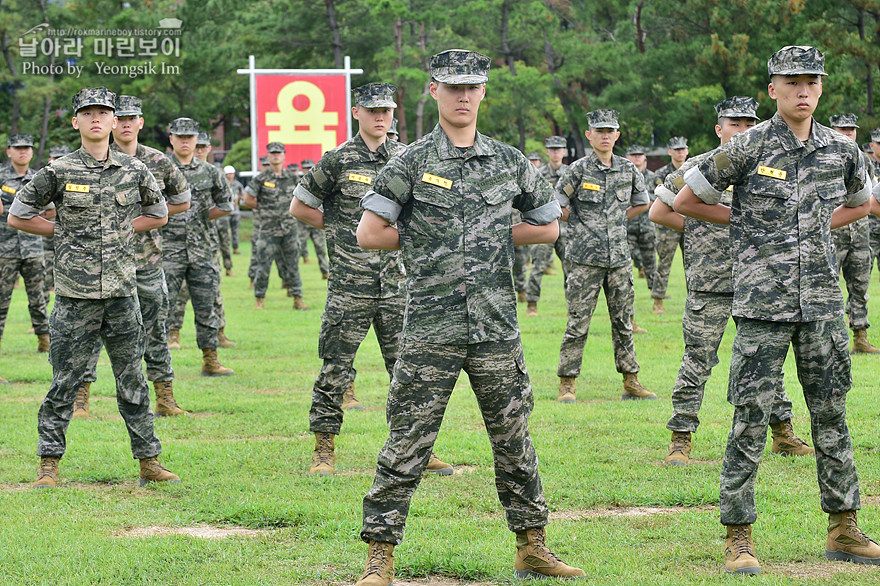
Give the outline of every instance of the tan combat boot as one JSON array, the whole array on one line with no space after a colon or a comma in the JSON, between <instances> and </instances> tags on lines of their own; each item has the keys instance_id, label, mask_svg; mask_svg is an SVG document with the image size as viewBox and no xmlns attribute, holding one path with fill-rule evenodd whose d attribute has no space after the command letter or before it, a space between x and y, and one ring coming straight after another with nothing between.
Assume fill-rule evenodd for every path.
<instances>
[{"instance_id":1,"label":"tan combat boot","mask_svg":"<svg viewBox=\"0 0 880 586\"><path fill-rule=\"evenodd\" d=\"M575 377L560 376L559 390L557 402L569 404L576 402L575 389Z\"/></svg>"},{"instance_id":2,"label":"tan combat boot","mask_svg":"<svg viewBox=\"0 0 880 586\"><path fill-rule=\"evenodd\" d=\"M683 432L673 431L668 454L664 462L666 465L679 466L684 466L688 464L692 445L691 432Z\"/></svg>"},{"instance_id":3,"label":"tan combat boot","mask_svg":"<svg viewBox=\"0 0 880 586\"><path fill-rule=\"evenodd\" d=\"M795 456L806 456L814 454L814 450L803 440L794 434L791 419L774 424L770 424L771 431L773 442L772 441L771 453L781 454L784 456L794 455Z\"/></svg>"},{"instance_id":4,"label":"tan combat boot","mask_svg":"<svg viewBox=\"0 0 880 586\"><path fill-rule=\"evenodd\" d=\"M250 289L254 289L254 278L250 278L249 290Z\"/></svg>"},{"instance_id":5,"label":"tan combat boot","mask_svg":"<svg viewBox=\"0 0 880 586\"><path fill-rule=\"evenodd\" d=\"M656 400L657 396L646 389L638 380L637 373L623 373L623 389L622 400Z\"/></svg>"},{"instance_id":6,"label":"tan combat boot","mask_svg":"<svg viewBox=\"0 0 880 586\"><path fill-rule=\"evenodd\" d=\"M825 552L826 559L836 561L846 561L863 564L880 565L880 546L866 535L857 525L857 511L853 510L840 513L833 513L829 515L829 526Z\"/></svg>"},{"instance_id":7,"label":"tan combat boot","mask_svg":"<svg viewBox=\"0 0 880 586\"><path fill-rule=\"evenodd\" d=\"M526 301L526 295L525 291L518 291L517 294L517 302L520 303L525 303Z\"/></svg>"},{"instance_id":8,"label":"tan combat boot","mask_svg":"<svg viewBox=\"0 0 880 586\"><path fill-rule=\"evenodd\" d=\"M528 302L527 307L526 315L530 317L535 317L538 315L537 308L537 302Z\"/></svg>"},{"instance_id":9,"label":"tan combat boot","mask_svg":"<svg viewBox=\"0 0 880 586\"><path fill-rule=\"evenodd\" d=\"M859 329L854 331L853 329L854 339L851 353L879 354L880 350L869 342L867 338L867 329Z\"/></svg>"},{"instance_id":10,"label":"tan combat boot","mask_svg":"<svg viewBox=\"0 0 880 586\"><path fill-rule=\"evenodd\" d=\"M355 586L393 586L394 570L394 563L393 556L394 544L369 540L368 558L364 573Z\"/></svg>"},{"instance_id":11,"label":"tan combat boot","mask_svg":"<svg viewBox=\"0 0 880 586\"><path fill-rule=\"evenodd\" d=\"M40 465L38 471L38 477L32 486L36 489L55 488L59 480L59 471L60 457L42 456Z\"/></svg>"},{"instance_id":12,"label":"tan combat boot","mask_svg":"<svg viewBox=\"0 0 880 586\"><path fill-rule=\"evenodd\" d=\"M635 322L634 317L635 316L631 316L631 324L634 335L635 334L647 333L647 330L645 328L641 327Z\"/></svg>"},{"instance_id":13,"label":"tan combat boot","mask_svg":"<svg viewBox=\"0 0 880 586\"><path fill-rule=\"evenodd\" d=\"M232 369L225 367L219 362L216 348L203 348L203 365L201 371L201 376L226 376L233 375L234 371Z\"/></svg>"},{"instance_id":14,"label":"tan combat boot","mask_svg":"<svg viewBox=\"0 0 880 586\"><path fill-rule=\"evenodd\" d=\"M159 462L157 457L148 457L140 460L140 466L139 485L143 487L152 482L157 482L180 483L180 478L162 466Z\"/></svg>"},{"instance_id":15,"label":"tan combat boot","mask_svg":"<svg viewBox=\"0 0 880 586\"><path fill-rule=\"evenodd\" d=\"M364 410L364 406L356 397L354 389L354 381L350 381L343 394L343 401L341 407L344 410Z\"/></svg>"},{"instance_id":16,"label":"tan combat boot","mask_svg":"<svg viewBox=\"0 0 880 586\"><path fill-rule=\"evenodd\" d=\"M264 308L264 297L255 297L255 304L254 309L259 310L263 310Z\"/></svg>"},{"instance_id":17,"label":"tan combat boot","mask_svg":"<svg viewBox=\"0 0 880 586\"><path fill-rule=\"evenodd\" d=\"M663 299L654 298L653 302L653 306L652 313L658 315L664 315L665 311L663 305Z\"/></svg>"},{"instance_id":18,"label":"tan combat boot","mask_svg":"<svg viewBox=\"0 0 880 586\"><path fill-rule=\"evenodd\" d=\"M452 465L442 461L432 452L430 456L426 471L442 476L454 474L454 469Z\"/></svg>"},{"instance_id":19,"label":"tan combat boot","mask_svg":"<svg viewBox=\"0 0 880 586\"><path fill-rule=\"evenodd\" d=\"M335 435L330 433L316 432L315 434L316 442L311 465L309 473L321 476L326 476L333 475L335 471L335 444L334 446Z\"/></svg>"},{"instance_id":20,"label":"tan combat boot","mask_svg":"<svg viewBox=\"0 0 880 586\"><path fill-rule=\"evenodd\" d=\"M642 279L646 279L647 277L646 270L645 272L644 268L639 268L638 271L638 278Z\"/></svg>"},{"instance_id":21,"label":"tan combat boot","mask_svg":"<svg viewBox=\"0 0 880 586\"><path fill-rule=\"evenodd\" d=\"M88 418L89 414L90 382L82 382L77 390L77 394L74 403L74 410L71 418Z\"/></svg>"},{"instance_id":22,"label":"tan combat boot","mask_svg":"<svg viewBox=\"0 0 880 586\"><path fill-rule=\"evenodd\" d=\"M514 563L515 577L521 579L534 579L557 578L567 580L585 577L585 572L581 569L568 566L545 545L545 532L544 528L516 532L516 546L517 550Z\"/></svg>"},{"instance_id":23,"label":"tan combat boot","mask_svg":"<svg viewBox=\"0 0 880 586\"><path fill-rule=\"evenodd\" d=\"M45 353L49 352L50 346L50 337L48 333L44 334L37 334L38 342L37 353Z\"/></svg>"},{"instance_id":24,"label":"tan combat boot","mask_svg":"<svg viewBox=\"0 0 880 586\"><path fill-rule=\"evenodd\" d=\"M234 277L234 274L231 268L227 268L226 270L225 268L225 275L228 277Z\"/></svg>"},{"instance_id":25,"label":"tan combat boot","mask_svg":"<svg viewBox=\"0 0 880 586\"><path fill-rule=\"evenodd\" d=\"M329 273L325 272L322 272L321 275L321 279L324 280L328 280L329 278Z\"/></svg>"},{"instance_id":26,"label":"tan combat boot","mask_svg":"<svg viewBox=\"0 0 880 586\"><path fill-rule=\"evenodd\" d=\"M173 381L153 381L156 398L156 404L155 415L160 417L167 416L174 416L187 415L187 413L179 407L173 395Z\"/></svg>"},{"instance_id":27,"label":"tan combat boot","mask_svg":"<svg viewBox=\"0 0 880 586\"><path fill-rule=\"evenodd\" d=\"M235 347L236 343L227 337L224 332L225 328L219 328L218 333L218 343L219 347L226 348Z\"/></svg>"},{"instance_id":28,"label":"tan combat boot","mask_svg":"<svg viewBox=\"0 0 880 586\"><path fill-rule=\"evenodd\" d=\"M293 309L296 310L307 310L311 308L307 305L306 305L301 296L294 296Z\"/></svg>"},{"instance_id":29,"label":"tan combat boot","mask_svg":"<svg viewBox=\"0 0 880 586\"><path fill-rule=\"evenodd\" d=\"M181 349L180 338L180 331L176 329L170 329L168 335L168 348L171 349L177 350Z\"/></svg>"},{"instance_id":30,"label":"tan combat boot","mask_svg":"<svg viewBox=\"0 0 880 586\"><path fill-rule=\"evenodd\" d=\"M727 534L724 551L726 572L733 574L760 574L760 566L754 554L754 545L751 536L751 525L727 525Z\"/></svg>"}]
</instances>

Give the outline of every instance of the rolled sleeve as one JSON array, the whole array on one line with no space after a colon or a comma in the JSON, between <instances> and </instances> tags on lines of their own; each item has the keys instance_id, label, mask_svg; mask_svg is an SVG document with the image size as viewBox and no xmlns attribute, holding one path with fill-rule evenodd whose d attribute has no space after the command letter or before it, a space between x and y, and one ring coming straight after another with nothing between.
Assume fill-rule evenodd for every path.
<instances>
[{"instance_id":1,"label":"rolled sleeve","mask_svg":"<svg viewBox=\"0 0 880 586\"><path fill-rule=\"evenodd\" d=\"M392 200L387 198L370 189L360 202L360 207L365 210L371 211L391 223L395 223L399 215L402 210L402 206Z\"/></svg>"},{"instance_id":2,"label":"rolled sleeve","mask_svg":"<svg viewBox=\"0 0 880 586\"><path fill-rule=\"evenodd\" d=\"M673 208L673 204L676 194L674 193L664 185L659 185L655 190L655 195L657 199L671 208Z\"/></svg>"},{"instance_id":3,"label":"rolled sleeve","mask_svg":"<svg viewBox=\"0 0 880 586\"><path fill-rule=\"evenodd\" d=\"M870 200L872 191L869 182L867 182L862 189L850 195L844 205L851 208L859 206Z\"/></svg>"},{"instance_id":4,"label":"rolled sleeve","mask_svg":"<svg viewBox=\"0 0 880 586\"><path fill-rule=\"evenodd\" d=\"M702 173L699 168L695 167L686 172L684 176L685 183L691 188L695 195L707 204L712 205L718 204L721 200L722 196L722 192L715 189Z\"/></svg>"},{"instance_id":5,"label":"rolled sleeve","mask_svg":"<svg viewBox=\"0 0 880 586\"><path fill-rule=\"evenodd\" d=\"M168 216L168 210L165 201L160 201L160 202L142 206L142 215L147 217L156 218L162 218Z\"/></svg>"},{"instance_id":6,"label":"rolled sleeve","mask_svg":"<svg viewBox=\"0 0 880 586\"><path fill-rule=\"evenodd\" d=\"M553 200L543 205L528 211L522 213L522 218L524 222L533 225L544 225L548 224L562 216L562 211L559 201Z\"/></svg>"},{"instance_id":7,"label":"rolled sleeve","mask_svg":"<svg viewBox=\"0 0 880 586\"><path fill-rule=\"evenodd\" d=\"M191 190L188 188L182 192L168 195L166 200L168 204L175 205L179 205L187 203L191 201Z\"/></svg>"},{"instance_id":8,"label":"rolled sleeve","mask_svg":"<svg viewBox=\"0 0 880 586\"><path fill-rule=\"evenodd\" d=\"M875 199L879 202L880 202L880 182L879 182L872 188L872 193Z\"/></svg>"},{"instance_id":9,"label":"rolled sleeve","mask_svg":"<svg viewBox=\"0 0 880 586\"><path fill-rule=\"evenodd\" d=\"M11 205L8 213L24 220L28 220L39 215L41 210L22 202L16 198Z\"/></svg>"},{"instance_id":10,"label":"rolled sleeve","mask_svg":"<svg viewBox=\"0 0 880 586\"><path fill-rule=\"evenodd\" d=\"M630 206L637 206L649 204L651 200L648 195L647 191L642 190L633 194L630 201Z\"/></svg>"},{"instance_id":11,"label":"rolled sleeve","mask_svg":"<svg viewBox=\"0 0 880 586\"><path fill-rule=\"evenodd\" d=\"M222 211L231 212L234 210L234 204L230 201L224 201L215 205L216 208Z\"/></svg>"},{"instance_id":12,"label":"rolled sleeve","mask_svg":"<svg viewBox=\"0 0 880 586\"><path fill-rule=\"evenodd\" d=\"M562 207L568 207L570 203L570 198L563 193L559 191L555 191L554 193L558 204Z\"/></svg>"},{"instance_id":13,"label":"rolled sleeve","mask_svg":"<svg viewBox=\"0 0 880 586\"><path fill-rule=\"evenodd\" d=\"M256 192L253 188L251 184L247 184L249 185L244 189L244 193L254 198L257 198L258 196Z\"/></svg>"},{"instance_id":14,"label":"rolled sleeve","mask_svg":"<svg viewBox=\"0 0 880 586\"><path fill-rule=\"evenodd\" d=\"M314 195L301 183L296 186L293 194L294 198L298 199L306 205L314 209L322 209L322 200Z\"/></svg>"}]
</instances>

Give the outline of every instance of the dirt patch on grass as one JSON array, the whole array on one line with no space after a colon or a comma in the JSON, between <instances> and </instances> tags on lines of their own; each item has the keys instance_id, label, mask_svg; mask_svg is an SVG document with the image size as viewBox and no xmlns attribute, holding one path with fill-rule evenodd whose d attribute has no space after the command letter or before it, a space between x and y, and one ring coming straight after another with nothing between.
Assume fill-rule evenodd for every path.
<instances>
[{"instance_id":1,"label":"dirt patch on grass","mask_svg":"<svg viewBox=\"0 0 880 586\"><path fill-rule=\"evenodd\" d=\"M613 517L639 517L674 514L681 514L686 512L699 511L709 511L716 510L717 507L708 506L686 507L677 506L679 507L607 507L587 510L563 511L550 512L550 520L561 520L568 521L594 518Z\"/></svg>"},{"instance_id":2,"label":"dirt patch on grass","mask_svg":"<svg viewBox=\"0 0 880 586\"><path fill-rule=\"evenodd\" d=\"M290 392L282 389L268 388L260 388L258 389L247 389L246 392L250 394L267 395L284 395Z\"/></svg>"},{"instance_id":3,"label":"dirt patch on grass","mask_svg":"<svg viewBox=\"0 0 880 586\"><path fill-rule=\"evenodd\" d=\"M27 490L32 486L26 482L21 484L0 484L0 492L17 492Z\"/></svg>"},{"instance_id":4,"label":"dirt patch on grass","mask_svg":"<svg viewBox=\"0 0 880 586\"><path fill-rule=\"evenodd\" d=\"M823 562L811 563L806 562L802 563L770 564L762 564L762 574L782 575L798 579L826 579L838 576L842 578L848 575L853 576L876 572L875 566L835 562Z\"/></svg>"},{"instance_id":5,"label":"dirt patch on grass","mask_svg":"<svg viewBox=\"0 0 880 586\"><path fill-rule=\"evenodd\" d=\"M433 586L490 586L490 583L463 581L455 578L451 578L443 576L428 576L430 577L406 579L395 578L394 583L395 586L424 586L428 585Z\"/></svg>"},{"instance_id":6,"label":"dirt patch on grass","mask_svg":"<svg viewBox=\"0 0 880 586\"><path fill-rule=\"evenodd\" d=\"M27 403L40 402L44 399L37 397L32 398L26 397L0 397L0 402L19 403Z\"/></svg>"},{"instance_id":7,"label":"dirt patch on grass","mask_svg":"<svg viewBox=\"0 0 880 586\"><path fill-rule=\"evenodd\" d=\"M880 505L880 496L867 496L861 495L860 499L863 505Z\"/></svg>"},{"instance_id":8,"label":"dirt patch on grass","mask_svg":"<svg viewBox=\"0 0 880 586\"><path fill-rule=\"evenodd\" d=\"M258 530L239 527L217 527L199 525L187 527L128 527L114 534L115 537L132 538L138 538L175 535L184 535L206 539L221 539L231 537L255 537L268 534L269 530L262 529Z\"/></svg>"}]
</instances>

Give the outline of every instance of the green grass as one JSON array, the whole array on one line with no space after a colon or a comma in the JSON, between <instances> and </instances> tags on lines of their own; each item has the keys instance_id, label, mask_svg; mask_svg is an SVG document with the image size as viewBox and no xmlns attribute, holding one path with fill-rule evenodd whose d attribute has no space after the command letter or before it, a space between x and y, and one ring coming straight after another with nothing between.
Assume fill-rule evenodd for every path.
<instances>
[{"instance_id":1,"label":"green grass","mask_svg":"<svg viewBox=\"0 0 880 586\"><path fill-rule=\"evenodd\" d=\"M51 368L30 334L24 289L15 290L0 357L0 373L13 383L0 389L0 580L4 584L352 584L362 571L366 548L359 538L362 496L370 486L377 452L386 438L384 403L388 381L372 332L357 355L357 391L368 410L347 414L337 450L337 477L315 478L307 475L314 439L307 430L311 388L320 366L316 342L326 287L314 262L301 266L309 312L295 312L273 275L264 312L255 312L246 274L249 247L245 234L233 277L222 280L229 334L239 347L219 352L223 363L237 371L232 378L201 378L190 309L182 335L183 350L173 352L177 399L194 417L156 420L156 431L163 443L163 462L184 479L181 485L139 488L124 426L115 407L113 377L105 354L99 364L99 381L93 385L92 418L71 423L59 490L27 491L36 471L36 414L51 379ZM539 456L546 497L555 518L548 528L549 543L563 559L584 568L594 584L738 584L723 573L722 536L717 507L720 465L732 410L725 398L733 326L722 344L721 361L708 385L691 467L667 469L661 465L669 443L670 394L683 350L680 326L685 294L681 261L676 256L665 316L652 316L650 295L643 280L636 280L636 321L650 331L636 338L641 381L661 398L653 402L620 402L621 379L614 369L607 309L601 300L594 318L575 405L557 405L556 363L566 315L561 275L545 277L539 318L527 318L520 304L522 336L536 401L530 427ZM485 584L511 584L514 543L495 494L490 447L466 377L460 378L434 451L464 471L452 477L426 477L414 498L405 541L395 552L398 580L442 575ZM766 454L757 483L759 519L754 529L758 556L766 573L749 581L754 584L880 583L880 569L823 562L825 515L820 511L814 460L773 458ZM876 539L880 534L880 413L878 407L880 357L855 356L848 413L863 496L862 527ZM180 528L200 525L264 529L256 536L212 540L182 535L124 537L125 529L151 527ZM784 381L794 404L796 432L808 438L808 416L791 358ZM632 506L685 507L677 512L639 516L586 515L606 508ZM880 288L875 277L869 315L880 327ZM880 343L876 327L871 340Z\"/></svg>"}]
</instances>

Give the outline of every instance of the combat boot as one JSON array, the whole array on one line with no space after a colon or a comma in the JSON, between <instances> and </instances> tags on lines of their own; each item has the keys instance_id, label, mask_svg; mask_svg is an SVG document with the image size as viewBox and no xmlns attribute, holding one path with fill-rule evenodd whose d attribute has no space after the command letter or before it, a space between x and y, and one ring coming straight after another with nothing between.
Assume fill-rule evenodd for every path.
<instances>
[{"instance_id":1,"label":"combat boot","mask_svg":"<svg viewBox=\"0 0 880 586\"><path fill-rule=\"evenodd\" d=\"M631 317L631 324L634 335L635 334L647 333L647 330L644 328L639 326L635 321L633 317L635 316Z\"/></svg>"},{"instance_id":2,"label":"combat boot","mask_svg":"<svg viewBox=\"0 0 880 586\"><path fill-rule=\"evenodd\" d=\"M516 532L516 550L514 565L516 578L523 579L536 579L557 578L565 580L577 579L585 576L585 572L581 569L569 566L553 553L545 544L545 528Z\"/></svg>"},{"instance_id":3,"label":"combat boot","mask_svg":"<svg viewBox=\"0 0 880 586\"><path fill-rule=\"evenodd\" d=\"M228 338L225 334L224 329L226 328L219 328L218 333L218 343L219 347L225 348L236 347L236 343Z\"/></svg>"},{"instance_id":4,"label":"combat boot","mask_svg":"<svg viewBox=\"0 0 880 586\"><path fill-rule=\"evenodd\" d=\"M333 475L335 471L335 435L330 433L316 432L315 435L316 441L312 459L312 464L308 473L322 476L326 476Z\"/></svg>"},{"instance_id":5,"label":"combat boot","mask_svg":"<svg viewBox=\"0 0 880 586\"><path fill-rule=\"evenodd\" d=\"M255 297L255 304L254 309L259 310L263 310L264 308L264 297Z\"/></svg>"},{"instance_id":6,"label":"combat boot","mask_svg":"<svg viewBox=\"0 0 880 586\"><path fill-rule=\"evenodd\" d=\"M652 313L658 315L664 315L665 311L663 305L663 298L655 298L653 301L653 306Z\"/></svg>"},{"instance_id":7,"label":"combat boot","mask_svg":"<svg viewBox=\"0 0 880 586\"><path fill-rule=\"evenodd\" d=\"M294 296L293 309L296 310L306 310L310 309L309 306L305 304L301 296Z\"/></svg>"},{"instance_id":8,"label":"combat boot","mask_svg":"<svg viewBox=\"0 0 880 586\"><path fill-rule=\"evenodd\" d=\"M531 317L535 317L538 315L537 308L537 302L528 302L527 307L527 313L526 311L527 316Z\"/></svg>"},{"instance_id":9,"label":"combat boot","mask_svg":"<svg viewBox=\"0 0 880 586\"><path fill-rule=\"evenodd\" d=\"M853 329L854 339L851 353L879 354L880 350L869 342L867 338L867 329L859 329L854 331Z\"/></svg>"},{"instance_id":10,"label":"combat boot","mask_svg":"<svg viewBox=\"0 0 880 586\"><path fill-rule=\"evenodd\" d=\"M364 573L355 586L393 586L394 570L393 552L395 545L371 540L368 543L368 558Z\"/></svg>"},{"instance_id":11,"label":"combat boot","mask_svg":"<svg viewBox=\"0 0 880 586\"><path fill-rule=\"evenodd\" d=\"M426 471L442 476L454 474L454 469L452 465L442 461L432 452L428 463Z\"/></svg>"},{"instance_id":12,"label":"combat boot","mask_svg":"<svg viewBox=\"0 0 880 586\"><path fill-rule=\"evenodd\" d=\"M168 335L168 348L177 350L181 349L180 338L180 331L177 329L170 329Z\"/></svg>"},{"instance_id":13,"label":"combat boot","mask_svg":"<svg viewBox=\"0 0 880 586\"><path fill-rule=\"evenodd\" d=\"M684 466L688 464L690 452L692 447L691 432L683 432L673 431L668 455L665 459L665 464L675 466Z\"/></svg>"},{"instance_id":14,"label":"combat boot","mask_svg":"<svg viewBox=\"0 0 880 586\"><path fill-rule=\"evenodd\" d=\"M525 303L526 301L526 295L525 291L518 291L517 294L517 302L520 303Z\"/></svg>"},{"instance_id":15,"label":"combat boot","mask_svg":"<svg viewBox=\"0 0 880 586\"><path fill-rule=\"evenodd\" d=\"M74 408L72 418L88 418L89 416L90 382L82 382L78 388L74 404Z\"/></svg>"},{"instance_id":16,"label":"combat boot","mask_svg":"<svg viewBox=\"0 0 880 586\"><path fill-rule=\"evenodd\" d=\"M234 277L234 274L231 268L227 268L226 270L225 268L225 275L228 277Z\"/></svg>"},{"instance_id":17,"label":"combat boot","mask_svg":"<svg viewBox=\"0 0 880 586\"><path fill-rule=\"evenodd\" d=\"M321 279L324 280L328 280L329 278L329 273L327 272L322 272L321 275Z\"/></svg>"},{"instance_id":18,"label":"combat boot","mask_svg":"<svg viewBox=\"0 0 880 586\"><path fill-rule=\"evenodd\" d=\"M216 348L203 348L203 363L201 371L201 376L226 376L233 375L234 371L232 369L225 367L219 362Z\"/></svg>"},{"instance_id":19,"label":"combat boot","mask_svg":"<svg viewBox=\"0 0 880 586\"><path fill-rule=\"evenodd\" d=\"M771 453L781 454L784 456L792 455L797 456L806 456L814 454L814 450L803 440L794 434L791 419L770 425L773 442L772 441Z\"/></svg>"},{"instance_id":20,"label":"combat boot","mask_svg":"<svg viewBox=\"0 0 880 586\"><path fill-rule=\"evenodd\" d=\"M40 465L38 471L38 477L32 486L36 489L55 488L59 480L60 472L59 473L60 457L42 456Z\"/></svg>"},{"instance_id":21,"label":"combat boot","mask_svg":"<svg viewBox=\"0 0 880 586\"><path fill-rule=\"evenodd\" d=\"M249 290L250 289L254 289L254 278L250 278Z\"/></svg>"},{"instance_id":22,"label":"combat boot","mask_svg":"<svg viewBox=\"0 0 880 586\"><path fill-rule=\"evenodd\" d=\"M156 404L155 415L160 417L167 416L173 416L188 415L185 411L180 408L175 399L173 393L173 381L153 381L156 398Z\"/></svg>"},{"instance_id":23,"label":"combat boot","mask_svg":"<svg viewBox=\"0 0 880 586\"><path fill-rule=\"evenodd\" d=\"M180 483L180 478L162 466L159 462L157 457L151 457L140 459L140 464L139 485L143 487L152 482L157 482Z\"/></svg>"},{"instance_id":24,"label":"combat boot","mask_svg":"<svg viewBox=\"0 0 880 586\"><path fill-rule=\"evenodd\" d=\"M638 380L637 373L623 373L623 389L622 400L656 400L657 396L646 389Z\"/></svg>"},{"instance_id":25,"label":"combat boot","mask_svg":"<svg viewBox=\"0 0 880 586\"><path fill-rule=\"evenodd\" d=\"M344 410L364 410L363 404L356 398L354 390L354 381L350 381L343 394L343 399L341 407Z\"/></svg>"},{"instance_id":26,"label":"combat boot","mask_svg":"<svg viewBox=\"0 0 880 586\"><path fill-rule=\"evenodd\" d=\"M576 402L575 389L575 377L560 376L559 390L557 402L569 404Z\"/></svg>"},{"instance_id":27,"label":"combat boot","mask_svg":"<svg viewBox=\"0 0 880 586\"><path fill-rule=\"evenodd\" d=\"M646 279L647 277L646 270L645 272L644 268L639 268L638 271L638 278L642 279Z\"/></svg>"},{"instance_id":28,"label":"combat boot","mask_svg":"<svg viewBox=\"0 0 880 586\"><path fill-rule=\"evenodd\" d=\"M49 352L50 346L50 337L48 333L43 334L37 334L38 342L37 353L45 353Z\"/></svg>"},{"instance_id":29,"label":"combat boot","mask_svg":"<svg viewBox=\"0 0 880 586\"><path fill-rule=\"evenodd\" d=\"M760 566L754 554L754 545L751 536L751 525L727 525L727 534L724 551L726 572L733 574L760 574Z\"/></svg>"},{"instance_id":30,"label":"combat boot","mask_svg":"<svg viewBox=\"0 0 880 586\"><path fill-rule=\"evenodd\" d=\"M880 546L866 535L857 525L857 511L853 510L840 513L833 513L829 515L829 526L825 552L826 559L836 561L846 561L863 564L880 565Z\"/></svg>"}]
</instances>

